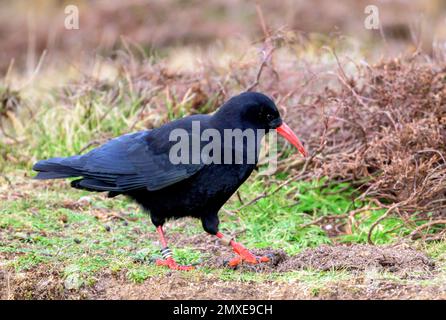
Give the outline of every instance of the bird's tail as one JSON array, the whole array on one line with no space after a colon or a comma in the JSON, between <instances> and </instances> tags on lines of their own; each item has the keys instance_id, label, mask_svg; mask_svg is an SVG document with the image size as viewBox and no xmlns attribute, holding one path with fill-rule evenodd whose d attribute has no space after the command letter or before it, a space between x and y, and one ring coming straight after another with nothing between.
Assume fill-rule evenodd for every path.
<instances>
[{"instance_id":1,"label":"bird's tail","mask_svg":"<svg viewBox=\"0 0 446 320\"><path fill-rule=\"evenodd\" d=\"M76 166L79 165L80 156L71 156L73 157L61 158L53 158L45 160L41 160L34 164L33 170L38 172L37 176L34 177L34 179L56 179L61 178L76 177L81 175L79 170L76 169Z\"/></svg>"}]
</instances>

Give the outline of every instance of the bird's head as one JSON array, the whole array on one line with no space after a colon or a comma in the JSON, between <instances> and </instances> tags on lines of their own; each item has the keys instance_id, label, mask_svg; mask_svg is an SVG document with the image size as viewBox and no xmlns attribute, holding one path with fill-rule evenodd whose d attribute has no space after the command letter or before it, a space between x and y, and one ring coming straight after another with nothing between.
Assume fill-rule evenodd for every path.
<instances>
[{"instance_id":1,"label":"bird's head","mask_svg":"<svg viewBox=\"0 0 446 320\"><path fill-rule=\"evenodd\" d=\"M245 92L228 100L217 112L214 116L219 120L228 123L232 127L243 129L251 128L252 129L263 129L267 132L274 129L282 136L295 146L304 157L309 156L303 145L294 133L282 119L275 103L267 96L261 93L255 92Z\"/></svg>"}]
</instances>

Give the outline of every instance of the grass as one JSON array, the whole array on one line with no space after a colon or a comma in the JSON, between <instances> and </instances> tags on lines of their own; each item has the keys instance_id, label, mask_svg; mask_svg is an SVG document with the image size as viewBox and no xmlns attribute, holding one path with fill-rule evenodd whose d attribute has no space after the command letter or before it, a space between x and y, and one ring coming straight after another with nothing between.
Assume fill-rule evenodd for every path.
<instances>
[{"instance_id":1,"label":"grass","mask_svg":"<svg viewBox=\"0 0 446 320\"><path fill-rule=\"evenodd\" d=\"M155 229L146 214L142 213L137 206L123 197L108 199L102 195L71 189L66 182L62 181L43 186L38 181L29 186L30 181L18 177L13 181L19 181L18 195L10 191L0 207L0 229L3 235L0 239L0 253L10 257L5 265L19 273L40 267L61 269L67 288L78 288L83 285L93 285L101 272L123 273L128 281L140 283L148 278L165 274L168 270L155 266L152 261L160 255ZM240 210L236 215L221 214L221 229L238 234L237 239L251 248L270 248L281 249L292 255L306 248L334 242L365 242L365 228L354 229L352 234L341 234L334 238L329 237L318 225L312 225L304 228L300 227L324 215L342 215L356 207L361 207L365 203L354 201L354 189L345 184L327 184L325 180L308 182L294 182L287 185L274 194ZM346 276L345 272L334 271L330 272L308 271L285 273L261 274L204 268L191 272L212 275L226 281L285 281L292 280L308 282L318 288L328 281L336 281ZM277 183L267 184L267 180L255 177L243 185L240 190L242 198L247 201L260 192L276 190ZM180 264L197 264L208 258L206 254L192 247L174 247L174 253ZM402 223L397 218L385 220L376 236L379 243L391 243L404 227L392 234L395 224ZM180 234L187 236L201 234L205 235L198 221L190 224L174 224L168 230L169 235ZM365 215L364 225L372 224L383 212L375 211ZM242 203L234 197L225 207L229 211L238 209ZM92 200L84 206L77 206L77 200L87 196ZM444 259L444 247L439 246L431 251ZM120 213L126 220L113 218L112 213Z\"/></svg>"},{"instance_id":2,"label":"grass","mask_svg":"<svg viewBox=\"0 0 446 320\"><path fill-rule=\"evenodd\" d=\"M133 131L146 129L140 118L140 113L147 102L149 93L132 94L130 89L131 85L126 79L121 79L111 87L105 82L100 82L74 93L68 91L56 92L46 95L36 95L34 91L12 91L7 87L0 89L0 95L9 95L5 99L17 99L17 113L1 114L3 106L0 102L0 120L4 130L10 136L14 136L21 144L21 148L13 148L11 142L7 139L0 139L0 168L7 172L20 168L28 168L35 160L59 156L67 156L87 150L106 140ZM184 116L190 111L190 102L186 99L178 100L173 93L168 95L163 93L159 97L167 110L166 114L161 114L152 120L159 125L164 122ZM211 98L199 111L209 111L215 103L215 99ZM72 83L73 87L82 86L82 83ZM13 158L14 164L9 163Z\"/></svg>"},{"instance_id":3,"label":"grass","mask_svg":"<svg viewBox=\"0 0 446 320\"><path fill-rule=\"evenodd\" d=\"M119 94L111 108L105 98L93 90L85 95L75 99L70 107L48 103L41 106L31 126L21 123L15 125L18 134L27 137L27 143L23 149L11 149L9 145L0 143L3 150L18 159L17 164L2 163L9 180L20 183L18 196L11 196L15 188L4 188L8 197L0 204L0 229L4 235L0 239L0 253L8 257L6 266L18 272L24 272L41 267L60 270L66 288L76 289L94 284L101 273L107 271L117 274L124 274L128 282L140 283L151 277L165 275L168 271L153 264L153 260L160 256L155 230L147 216L138 207L122 197L111 200L101 195L70 189L65 182L57 182L44 187L36 182L31 186L28 178L20 178L35 159L67 155L77 153L91 141L105 139L125 133L132 124L136 123L142 100L131 96ZM373 210L362 213L360 224L348 234L342 233L332 238L321 227L334 226L343 219L338 219L318 225L310 223L323 216L341 216L354 209L363 207L368 201L354 201L357 195L352 187L347 184L334 184L323 179L307 182L292 182L275 193L239 210L243 204L235 197L225 206L225 210L237 212L233 215L221 214L221 230L237 234L237 238L249 248L267 248L282 249L292 256L307 248L336 242L365 243L370 226L383 214L383 210ZM301 281L306 283L314 295L318 295L327 283L340 281L351 276L348 272L338 271L325 272L313 271L263 274L204 268L191 272L187 277L198 273L228 281ZM240 192L244 204L263 192L270 193L287 178L287 173L280 173L274 178L256 177L241 186ZM393 217L383 221L374 233L374 241L378 244L390 243L409 232L400 218ZM174 247L174 254L180 264L197 264L207 258L206 254L194 248ZM179 117L190 109L189 101L175 101L165 98L167 112L163 121ZM189 236L204 234L198 221L192 224L173 224L168 233ZM86 196L92 197L91 203L85 207L75 207L76 200ZM124 221L119 219L105 220L110 213L122 213L131 219ZM444 249L429 247L433 256Z\"/></svg>"},{"instance_id":4,"label":"grass","mask_svg":"<svg viewBox=\"0 0 446 320\"><path fill-rule=\"evenodd\" d=\"M31 164L38 159L76 154L87 146L86 150L110 138L132 131L158 125L193 112L211 112L220 99L212 85L203 104L194 105L190 89L191 79L179 77L155 90L156 99L150 100L151 92L136 90L138 74L128 81L122 74L111 87L106 81L81 81L64 86L65 91L57 90L38 95L32 90L15 91L5 87L0 90L0 96L14 99L19 107L15 116L2 117L1 121L7 132L17 138L18 145L5 138L0 141L0 257L5 258L0 265L20 273L40 269L59 270L67 288L75 289L93 285L104 272L121 275L129 282L141 283L150 278L166 275L171 272L152 263L159 256L159 246L155 230L146 214L142 213L138 207L123 197L108 199L103 195L70 189L67 182L32 182L29 178ZM238 240L250 248L264 248L283 249L288 255L294 255L306 249L324 244L343 243L366 243L369 228L384 214L384 210L370 210L362 212L350 230L345 229L345 214L371 204L368 199L358 201L355 189L347 183L331 183L326 179L307 181L295 181L274 192L288 176L282 172L273 177L253 177L240 188L241 202L235 195L220 214L222 231L236 235ZM279 282L297 281L306 283L314 296L319 295L327 284L350 279L353 275L346 271L316 271L312 270L265 274L204 267L181 276L186 278L198 276L215 277L223 281L246 282L274 281ZM400 217L393 215L380 223L373 234L375 244L391 244L412 231ZM208 258L208 254L197 248L177 245L172 248L179 264L198 264ZM168 225L168 236L206 236L197 220L192 223L176 223ZM438 262L441 270L446 271L445 243L425 244L424 249ZM274 193L248 206L242 206L262 193ZM90 197L92 201L82 206L76 202L83 197ZM294 149L286 146L282 159L290 156ZM240 90L232 84L228 94ZM119 214L126 219L118 218L112 214ZM316 224L323 217L328 218Z\"/></svg>"},{"instance_id":5,"label":"grass","mask_svg":"<svg viewBox=\"0 0 446 320\"><path fill-rule=\"evenodd\" d=\"M223 223L223 227L229 229L240 229L244 230L240 238L249 245L260 247L268 247L284 249L287 253L293 255L305 248L336 242L357 243L366 243L368 230L373 223L384 214L384 210L369 210L361 215L362 220L358 227L353 227L351 234L341 234L331 239L319 224L307 225L324 216L334 217L339 216L338 223L343 215L357 208L361 208L368 203L354 200L356 196L354 189L346 183L326 185L327 180L323 179L309 182L292 182L281 189L271 197L267 197L260 200L253 205L242 209L235 219ZM384 220L374 235L374 239L377 244L387 244L396 240L399 236L408 234L410 231L405 226L403 221L397 217ZM242 194L253 195L261 194L265 189L265 182L261 180L255 180L241 187ZM266 191L274 191L278 184L271 184ZM228 207L233 209L241 205L233 203ZM326 223L326 226L333 228L333 223Z\"/></svg>"}]
</instances>

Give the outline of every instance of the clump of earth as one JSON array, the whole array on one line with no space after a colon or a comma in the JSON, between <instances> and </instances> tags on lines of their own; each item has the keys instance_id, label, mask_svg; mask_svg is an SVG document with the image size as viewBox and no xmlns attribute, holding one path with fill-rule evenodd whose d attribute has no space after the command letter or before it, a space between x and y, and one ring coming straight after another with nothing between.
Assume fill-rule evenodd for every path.
<instances>
[{"instance_id":1,"label":"clump of earth","mask_svg":"<svg viewBox=\"0 0 446 320\"><path fill-rule=\"evenodd\" d=\"M333 246L325 245L316 248L308 249L294 256L289 256L282 250L263 249L252 251L257 255L266 255L270 257L270 262L258 265L242 264L236 269L258 272L286 272L298 270L312 270L325 271L334 270L363 271L372 269L380 271L384 271L398 273L423 272L433 271L435 266L432 260L423 253L410 247L398 246L376 246L361 244L354 244L350 245L337 245ZM226 266L227 262L232 256L226 255L216 257L208 261L208 266L221 267Z\"/></svg>"}]
</instances>

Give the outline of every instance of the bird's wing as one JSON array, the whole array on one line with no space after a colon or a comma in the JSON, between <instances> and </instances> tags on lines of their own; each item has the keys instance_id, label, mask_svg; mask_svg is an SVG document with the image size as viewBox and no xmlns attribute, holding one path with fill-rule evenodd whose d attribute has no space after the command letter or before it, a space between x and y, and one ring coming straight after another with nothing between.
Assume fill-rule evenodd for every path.
<instances>
[{"instance_id":1,"label":"bird's wing","mask_svg":"<svg viewBox=\"0 0 446 320\"><path fill-rule=\"evenodd\" d=\"M87 188L104 191L127 191L142 188L150 190L158 190L190 177L202 168L204 164L173 164L169 158L170 147L173 143L163 134L152 139L150 130L136 133L128 134L114 139L82 156L78 156L62 159L59 164L74 169L85 179L80 181L80 185Z\"/></svg>"},{"instance_id":2,"label":"bird's wing","mask_svg":"<svg viewBox=\"0 0 446 320\"><path fill-rule=\"evenodd\" d=\"M102 147L95 150L86 157L86 162L83 169L87 172L89 177L93 177L99 180L107 183L111 183L123 191L147 187L148 190L158 190L185 179L191 176L202 168L203 164L173 164L169 158L169 153L172 143L164 136L158 136L151 141L149 131L123 136L110 142Z\"/></svg>"}]
</instances>

